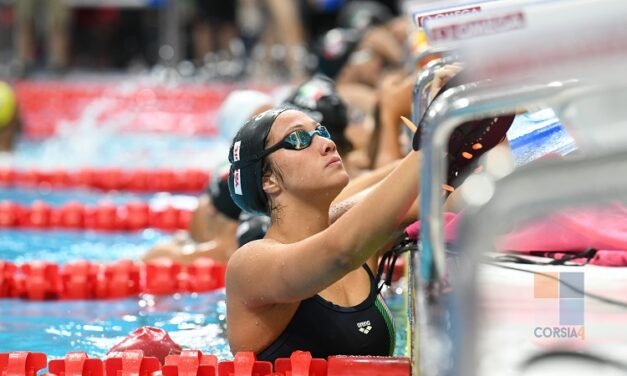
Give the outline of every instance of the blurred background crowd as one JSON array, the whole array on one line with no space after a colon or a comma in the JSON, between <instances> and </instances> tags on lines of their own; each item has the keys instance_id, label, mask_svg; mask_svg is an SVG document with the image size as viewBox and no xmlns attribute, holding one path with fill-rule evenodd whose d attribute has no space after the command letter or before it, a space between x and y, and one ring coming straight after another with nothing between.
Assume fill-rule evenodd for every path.
<instances>
[{"instance_id":1,"label":"blurred background crowd","mask_svg":"<svg viewBox=\"0 0 627 376\"><path fill-rule=\"evenodd\" d=\"M0 0L0 76L16 78L32 77L39 74L56 75L85 71L140 72L163 66L182 76L205 80L249 78L263 80L302 79L316 68L321 52L321 42L328 31L337 27L363 34L365 27L386 22L399 14L401 1L397 0L187 0L169 1L165 0ZM386 58L399 59L398 52L383 50ZM404 32L398 24L391 32L398 35ZM376 42L389 47L384 37L378 36ZM341 41L335 38L332 42L335 49Z\"/></svg>"}]
</instances>

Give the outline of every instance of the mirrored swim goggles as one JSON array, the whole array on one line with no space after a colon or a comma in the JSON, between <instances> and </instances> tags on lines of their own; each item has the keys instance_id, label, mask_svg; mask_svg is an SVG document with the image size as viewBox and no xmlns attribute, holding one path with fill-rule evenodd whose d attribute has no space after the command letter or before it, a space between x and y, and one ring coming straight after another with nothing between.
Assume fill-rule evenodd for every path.
<instances>
[{"instance_id":1,"label":"mirrored swim goggles","mask_svg":"<svg viewBox=\"0 0 627 376\"><path fill-rule=\"evenodd\" d=\"M325 126L320 125L310 132L303 129L298 129L288 134L280 141L276 144L262 151L257 157L257 159L261 159L274 152L282 148L292 150L302 150L310 146L313 141L314 134L327 139L331 139L331 135Z\"/></svg>"}]
</instances>

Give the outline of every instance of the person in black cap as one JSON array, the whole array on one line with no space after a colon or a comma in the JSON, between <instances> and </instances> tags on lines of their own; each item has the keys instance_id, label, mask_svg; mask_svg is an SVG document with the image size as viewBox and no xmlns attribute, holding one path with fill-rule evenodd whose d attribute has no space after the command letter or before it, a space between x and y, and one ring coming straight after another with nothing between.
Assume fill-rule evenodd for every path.
<instances>
[{"instance_id":1,"label":"person in black cap","mask_svg":"<svg viewBox=\"0 0 627 376\"><path fill-rule=\"evenodd\" d=\"M272 361L277 358L288 357L295 350L310 351L313 357L325 358L331 355L391 355L394 348L394 330L391 317L377 291L376 280L371 270L376 270L379 253L401 228L403 219L416 216L420 168L419 133L414 135L413 148L382 180L344 210L341 216L331 218L330 210L343 205L337 198L349 183L349 178L330 133L326 127L303 112L291 109L272 109L252 118L237 132L229 152L229 189L234 202L246 213L271 217L270 225L263 239L250 242L236 251L228 262L226 283L228 338L232 352L253 351L258 359ZM449 184L456 186L474 167L472 162L500 142L511 123L511 114L500 117L465 123L454 133L449 146Z\"/></svg>"},{"instance_id":2,"label":"person in black cap","mask_svg":"<svg viewBox=\"0 0 627 376\"><path fill-rule=\"evenodd\" d=\"M348 101L354 98L349 94L341 93L332 79L322 74L317 74L299 86L278 107L301 110L318 122L323 123L331 135L346 169L352 178L368 172L370 165L368 153L373 138L374 124L372 117L362 105L354 101L349 105Z\"/></svg>"},{"instance_id":3,"label":"person in black cap","mask_svg":"<svg viewBox=\"0 0 627 376\"><path fill-rule=\"evenodd\" d=\"M359 84L374 88L385 70L396 69L401 65L403 51L402 46L388 30L382 27L376 27L362 32L354 29L334 28L326 33L313 45L318 58L318 72L326 75L337 81L338 84Z\"/></svg>"},{"instance_id":4,"label":"person in black cap","mask_svg":"<svg viewBox=\"0 0 627 376\"><path fill-rule=\"evenodd\" d=\"M392 26L399 22L395 21L388 26L381 24L370 25L373 17L364 17L366 24L365 29L357 29L358 19L348 20L345 28L336 28L329 31L320 38L314 47L318 60L318 72L327 76L335 81L337 93L349 104L349 117L351 125L358 125L347 132L355 148L350 158L345 158L351 174L372 168L373 164L373 155L376 151L371 136L376 134L377 94L386 76L400 74L400 65L403 59L403 50L402 45ZM347 23L353 21L357 23Z\"/></svg>"},{"instance_id":5,"label":"person in black cap","mask_svg":"<svg viewBox=\"0 0 627 376\"><path fill-rule=\"evenodd\" d=\"M208 257L219 263L226 263L237 247L236 231L238 226L238 221L241 210L233 203L228 192L228 165L225 165L226 169L223 167L213 172L206 193L200 196L198 208L194 212L188 230L177 233L172 240L155 246L142 257L145 262L161 258L168 258L186 264L191 263L201 257Z\"/></svg>"},{"instance_id":6,"label":"person in black cap","mask_svg":"<svg viewBox=\"0 0 627 376\"><path fill-rule=\"evenodd\" d=\"M281 108L287 108L299 110L305 113L317 122L324 124L332 136L340 155L343 159L353 148L345 132L349 123L348 112L348 107L337 91L334 81L322 74L317 74L296 88L279 106Z\"/></svg>"},{"instance_id":7,"label":"person in black cap","mask_svg":"<svg viewBox=\"0 0 627 376\"><path fill-rule=\"evenodd\" d=\"M417 197L417 182L419 175L419 153L412 152L362 200L330 224L329 211L331 204L350 181L329 131L325 127L301 111L289 109L268 110L248 121L234 138L229 155L230 162L229 187L234 202L245 212L255 215L268 215L271 220L266 236L260 240L249 242L234 253L229 262L227 272L227 331L232 352L254 351L258 359L272 361L279 357L289 357L294 350L310 351L314 357L324 358L336 354L359 355L392 355L395 339L393 320L379 294L372 270L376 270L378 251L402 228L401 220Z\"/></svg>"},{"instance_id":8,"label":"person in black cap","mask_svg":"<svg viewBox=\"0 0 627 376\"><path fill-rule=\"evenodd\" d=\"M261 217L257 218L242 214L241 209L232 201L228 187L228 163L214 172L205 194L200 196L198 209L193 213L193 217L187 232L181 232L171 241L157 245L144 255L143 261L149 261L160 258L168 258L186 264L202 257L208 257L217 262L225 264L236 249L247 242L262 238L265 234L270 218Z\"/></svg>"},{"instance_id":9,"label":"person in black cap","mask_svg":"<svg viewBox=\"0 0 627 376\"><path fill-rule=\"evenodd\" d=\"M337 81L338 85L344 85L355 84L373 88L377 86L382 74L388 70L396 70L402 66L404 50L403 45L406 41L408 33L406 27L401 26L407 22L402 18L395 18L389 8L380 2L370 0L358 1L352 0L343 5L337 17L336 27L328 30L314 39L313 45L318 61L317 71Z\"/></svg>"}]
</instances>

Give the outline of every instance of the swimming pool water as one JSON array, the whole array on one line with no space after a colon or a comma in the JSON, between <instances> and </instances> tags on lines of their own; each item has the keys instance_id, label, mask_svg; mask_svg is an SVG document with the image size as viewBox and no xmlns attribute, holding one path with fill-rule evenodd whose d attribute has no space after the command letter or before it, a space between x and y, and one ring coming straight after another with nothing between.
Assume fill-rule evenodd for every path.
<instances>
[{"instance_id":1,"label":"swimming pool water","mask_svg":"<svg viewBox=\"0 0 627 376\"><path fill-rule=\"evenodd\" d=\"M146 194L116 191L104 192L95 190L83 189L75 189L53 190L48 187L5 187L0 189L0 201L5 200L11 201L26 206L31 205L35 200L40 200L45 202L53 207L58 207L72 201L79 202L88 206L94 206L101 203L109 203L117 206L126 204L132 202L144 202L154 208L166 206L172 206L181 209L193 210L197 205L197 196L189 194L173 194L161 192Z\"/></svg>"},{"instance_id":2,"label":"swimming pool water","mask_svg":"<svg viewBox=\"0 0 627 376\"><path fill-rule=\"evenodd\" d=\"M114 300L76 301L55 301L43 302L0 299L0 352L13 351L36 351L46 353L49 359L60 358L70 351L85 351L92 357L103 358L109 349L138 327L148 325L162 328L167 331L174 341L186 349L196 349L208 354L212 354L223 360L232 358L226 337L226 309L224 289L215 292L200 294L176 294L172 296L160 296L144 295L140 298L133 298ZM386 299L394 315L397 332L395 355L406 356L406 318L402 295L395 294Z\"/></svg>"},{"instance_id":3,"label":"swimming pool water","mask_svg":"<svg viewBox=\"0 0 627 376\"><path fill-rule=\"evenodd\" d=\"M173 339L187 349L197 349L217 356L221 359L232 358L226 339L225 324L225 300L224 289L212 293L196 294L178 294L171 296L156 296L145 294L138 298L84 301L27 301L16 299L0 299L0 352L25 350L45 352L49 358L59 358L71 351L86 351L91 357L103 357L109 349L138 327L145 325L157 326L167 330ZM36 260L45 260L61 264L80 259L104 263L124 258L137 261L146 250L158 242L168 238L169 234L149 229L133 233L117 232L88 232L68 231L6 230L0 231L0 259L19 263ZM402 291L393 289L388 292L387 301L395 318L397 332L396 355L405 355L406 343L406 316Z\"/></svg>"},{"instance_id":4,"label":"swimming pool water","mask_svg":"<svg viewBox=\"0 0 627 376\"><path fill-rule=\"evenodd\" d=\"M508 139L515 161L518 166L529 163L547 154L554 153L565 155L575 150L576 146L573 139L564 129L551 109L547 109L534 113L517 115L508 133Z\"/></svg>"},{"instance_id":5,"label":"swimming pool water","mask_svg":"<svg viewBox=\"0 0 627 376\"><path fill-rule=\"evenodd\" d=\"M74 170L85 167L96 168L113 167L135 169L169 168L173 169L196 168L208 171L227 160L229 142L221 138L211 137L147 134L117 134L94 128L83 134L79 132L52 137L43 141L24 139L19 142L13 155L0 156L0 166L6 165L21 169L36 168L44 170L57 168L61 169Z\"/></svg>"},{"instance_id":6,"label":"swimming pool water","mask_svg":"<svg viewBox=\"0 0 627 376\"><path fill-rule=\"evenodd\" d=\"M85 351L92 357L103 357L110 348L139 326L150 325L166 329L173 339L185 348L196 349L216 355L221 359L231 359L225 335L225 301L224 290L210 293L163 296L144 295L139 298L93 301L50 301L42 302L0 299L0 352L23 350L44 352L51 358L63 357L68 351ZM41 167L72 169L83 166L127 166L129 160L134 162L133 167L196 167L209 168L223 162L219 156L225 155L224 144L205 139L178 138L165 141L163 137L112 136L108 134L101 135L101 140L91 144L91 149L79 143L65 145L57 140L45 145L24 143L15 158L7 162L16 168ZM169 234L149 229L140 232L118 233L62 231L0 230L0 259L18 262L45 260L62 264L73 260L86 259L95 262L108 262L124 258L138 261L145 251L158 242L168 238ZM575 148L573 141L549 113L518 116L508 135L517 164L528 163L550 152L566 154ZM0 198L28 204L39 198L55 206L73 200L88 204L96 204L104 200L117 204L138 200L157 205L174 202L183 207L195 204L194 196L115 192L103 193L98 191L82 190L51 191L46 189L0 188ZM406 355L406 315L401 284L388 291L386 300L395 317L397 336L395 355ZM85 158L73 159L64 156L86 152Z\"/></svg>"},{"instance_id":7,"label":"swimming pool water","mask_svg":"<svg viewBox=\"0 0 627 376\"><path fill-rule=\"evenodd\" d=\"M45 352L49 358L59 358L71 351L85 351L92 357L103 358L108 350L138 327L148 325L163 328L169 333L173 340L188 349L197 349L217 356L223 360L231 357L225 337L225 309L224 290L212 293L165 296L145 295L139 298L85 301L57 301L43 302L12 300L0 300L0 352L24 350Z\"/></svg>"},{"instance_id":8,"label":"swimming pool water","mask_svg":"<svg viewBox=\"0 0 627 376\"><path fill-rule=\"evenodd\" d=\"M159 242L168 239L170 234L150 229L137 232L106 232L84 231L86 232L57 230L51 231L43 231L25 229L0 231L0 259L18 263L37 260L44 260L60 264L64 264L70 261L85 259L90 261L103 263L121 259L139 260L145 251Z\"/></svg>"},{"instance_id":9,"label":"swimming pool water","mask_svg":"<svg viewBox=\"0 0 627 376\"><path fill-rule=\"evenodd\" d=\"M187 349L196 349L208 354L213 354L223 360L232 358L226 338L226 309L224 289L215 292L200 294L178 294L171 296L159 296L145 295L140 298L133 298L112 300L76 301L57 301L43 302L0 299L0 352L13 351L36 351L46 353L49 358L61 358L69 351L85 351L92 357L104 358L107 351L138 327L146 325L160 327L167 331L174 341ZM386 299L393 313L397 332L395 355L406 356L406 317L402 295L394 294Z\"/></svg>"}]
</instances>

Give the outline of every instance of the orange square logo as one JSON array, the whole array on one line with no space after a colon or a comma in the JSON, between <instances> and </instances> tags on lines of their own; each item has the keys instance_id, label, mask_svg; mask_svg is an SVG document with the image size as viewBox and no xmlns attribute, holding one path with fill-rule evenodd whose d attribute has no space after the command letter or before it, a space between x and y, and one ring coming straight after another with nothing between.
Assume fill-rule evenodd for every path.
<instances>
[{"instance_id":1,"label":"orange square logo","mask_svg":"<svg viewBox=\"0 0 627 376\"><path fill-rule=\"evenodd\" d=\"M557 272L547 272L549 273L537 274L534 275L534 298L543 299L559 299L559 281Z\"/></svg>"}]
</instances>

